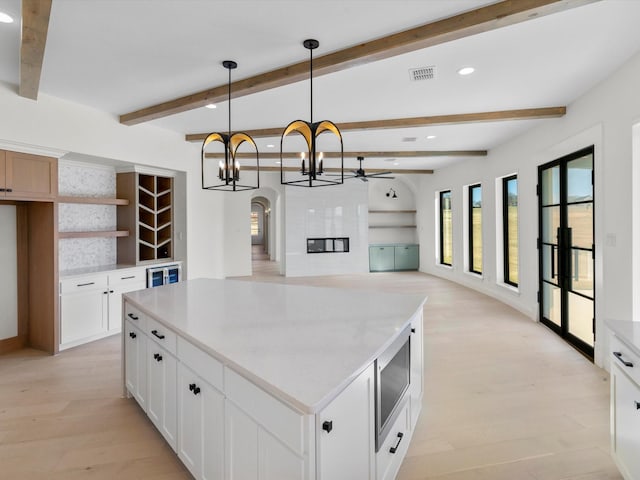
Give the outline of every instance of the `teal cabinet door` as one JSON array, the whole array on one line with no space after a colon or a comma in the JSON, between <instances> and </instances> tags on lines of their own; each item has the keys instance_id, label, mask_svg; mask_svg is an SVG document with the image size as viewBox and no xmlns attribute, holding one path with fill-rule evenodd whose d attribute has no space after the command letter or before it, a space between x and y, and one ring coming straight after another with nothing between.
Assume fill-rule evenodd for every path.
<instances>
[{"instance_id":1,"label":"teal cabinet door","mask_svg":"<svg viewBox=\"0 0 640 480\"><path fill-rule=\"evenodd\" d=\"M394 247L394 258L395 270L418 270L419 266L419 250L417 245L398 245Z\"/></svg>"},{"instance_id":2,"label":"teal cabinet door","mask_svg":"<svg viewBox=\"0 0 640 480\"><path fill-rule=\"evenodd\" d=\"M370 270L371 272L392 271L394 270L394 246L369 246L369 254Z\"/></svg>"}]
</instances>

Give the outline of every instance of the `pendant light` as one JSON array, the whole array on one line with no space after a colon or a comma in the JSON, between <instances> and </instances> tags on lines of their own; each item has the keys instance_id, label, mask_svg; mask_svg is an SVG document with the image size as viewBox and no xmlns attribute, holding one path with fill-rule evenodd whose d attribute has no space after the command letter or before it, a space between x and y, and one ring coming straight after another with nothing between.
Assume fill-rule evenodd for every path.
<instances>
[{"instance_id":1,"label":"pendant light","mask_svg":"<svg viewBox=\"0 0 640 480\"><path fill-rule=\"evenodd\" d=\"M310 99L310 121L298 120L291 122L285 129L281 138L281 184L287 185L309 187L325 186L343 184L344 178L343 143L341 134L338 128L333 122L326 120L318 122L313 122L313 50L319 47L319 42L314 39L308 39L303 42L303 46L310 51L310 87L311 92ZM334 179L328 178L324 171L324 161L322 152L317 152L316 143L318 136L323 133L332 133L338 138L340 146L340 152L339 169L332 169ZM306 142L307 152L301 152L301 165L298 173L291 175L286 175L285 162L283 156L283 148L285 137L294 132L301 134Z\"/></svg>"},{"instance_id":2,"label":"pendant light","mask_svg":"<svg viewBox=\"0 0 640 480\"><path fill-rule=\"evenodd\" d=\"M259 165L258 150L254 140L248 134L240 132L232 133L231 128L231 70L237 68L237 62L225 59L221 64L229 71L228 82L228 133L212 132L205 139L202 146L201 155L202 179L202 189L228 191L239 191L259 188ZM255 182L242 183L241 178L241 167L236 155L238 147L246 142L254 147L256 153L255 168L250 169L255 171ZM216 180L208 183L205 178L205 165L209 165L219 158ZM224 146L224 155L205 152L206 147L213 142L221 142ZM209 167L208 173L212 174L216 169ZM242 172L243 177L247 175L248 170Z\"/></svg>"}]
</instances>

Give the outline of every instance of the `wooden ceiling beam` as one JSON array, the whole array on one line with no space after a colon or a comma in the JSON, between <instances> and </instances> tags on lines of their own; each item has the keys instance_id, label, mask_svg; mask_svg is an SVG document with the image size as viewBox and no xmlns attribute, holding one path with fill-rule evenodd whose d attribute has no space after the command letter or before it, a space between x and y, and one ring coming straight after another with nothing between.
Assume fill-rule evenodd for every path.
<instances>
[{"instance_id":1,"label":"wooden ceiling beam","mask_svg":"<svg viewBox=\"0 0 640 480\"><path fill-rule=\"evenodd\" d=\"M378 169L368 168L365 170L367 174L376 173L384 173L388 172L392 174L432 174L435 172L430 169ZM270 167L260 167L260 172L281 172L281 167ZM299 172L301 168L293 167L284 167L284 171L291 172ZM257 167L247 166L242 166L241 169L245 171L255 171ZM340 172L340 168L324 168L324 172ZM349 173L344 173L347 175L351 175L350 171Z\"/></svg>"},{"instance_id":2,"label":"wooden ceiling beam","mask_svg":"<svg viewBox=\"0 0 640 480\"><path fill-rule=\"evenodd\" d=\"M341 132L350 131L377 130L399 128L405 128L459 124L518 120L556 118L564 116L566 112L566 106L548 107L472 113L443 115L377 120L337 123L337 125ZM246 130L242 130L254 138L277 137L281 136L285 126L280 127ZM191 142L202 142L209 133L186 134L185 140Z\"/></svg>"},{"instance_id":3,"label":"wooden ceiling beam","mask_svg":"<svg viewBox=\"0 0 640 480\"><path fill-rule=\"evenodd\" d=\"M22 0L22 31L20 55L20 79L18 91L19 95L26 98L37 100L46 43L52 0Z\"/></svg>"},{"instance_id":4,"label":"wooden ceiling beam","mask_svg":"<svg viewBox=\"0 0 640 480\"><path fill-rule=\"evenodd\" d=\"M366 158L412 158L435 157L447 157L451 156L458 157L482 157L487 156L487 150L453 150L449 151L360 151L344 152L342 157L351 158L355 158L359 156ZM266 152L258 154L260 159L280 159L282 155L278 152ZM255 153L238 153L235 158L242 159L255 159ZM283 152L282 156L285 158L300 158L300 152ZM205 158L220 159L224 158L224 153L206 153ZM340 152L323 152L324 158L339 158Z\"/></svg>"},{"instance_id":5,"label":"wooden ceiling beam","mask_svg":"<svg viewBox=\"0 0 640 480\"><path fill-rule=\"evenodd\" d=\"M314 77L340 71L357 66L504 27L532 19L595 2L600 0L506 0L500 2L363 43L314 58ZM227 84L212 88L121 115L120 122L127 125L133 125L179 113L227 99ZM232 82L232 99L294 83L308 78L308 60Z\"/></svg>"}]
</instances>

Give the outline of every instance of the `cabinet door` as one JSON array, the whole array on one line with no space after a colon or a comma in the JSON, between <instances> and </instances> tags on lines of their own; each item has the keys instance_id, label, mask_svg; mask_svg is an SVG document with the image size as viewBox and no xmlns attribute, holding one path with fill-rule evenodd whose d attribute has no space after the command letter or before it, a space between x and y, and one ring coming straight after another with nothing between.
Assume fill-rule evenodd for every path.
<instances>
[{"instance_id":1,"label":"cabinet door","mask_svg":"<svg viewBox=\"0 0 640 480\"><path fill-rule=\"evenodd\" d=\"M235 406L232 402L225 401L225 479L230 480L258 480L258 426L256 422Z\"/></svg>"},{"instance_id":2,"label":"cabinet door","mask_svg":"<svg viewBox=\"0 0 640 480\"><path fill-rule=\"evenodd\" d=\"M318 450L318 480L334 480L369 479L374 478L374 393L374 372L372 364L357 378L317 416L316 430Z\"/></svg>"},{"instance_id":3,"label":"cabinet door","mask_svg":"<svg viewBox=\"0 0 640 480\"><path fill-rule=\"evenodd\" d=\"M304 480L304 459L298 456L262 428L258 429L258 463L260 475L260 480Z\"/></svg>"},{"instance_id":4,"label":"cabinet door","mask_svg":"<svg viewBox=\"0 0 640 480\"><path fill-rule=\"evenodd\" d=\"M147 393L147 353L147 340L145 335L137 328L129 322L125 322L125 380L127 389L140 405L142 409L146 411L147 407L146 403Z\"/></svg>"},{"instance_id":5,"label":"cabinet door","mask_svg":"<svg viewBox=\"0 0 640 480\"><path fill-rule=\"evenodd\" d=\"M224 396L184 365L179 363L178 370L178 456L196 478L206 480L222 479L224 475Z\"/></svg>"},{"instance_id":6,"label":"cabinet door","mask_svg":"<svg viewBox=\"0 0 640 480\"><path fill-rule=\"evenodd\" d=\"M60 296L61 327L60 344L64 345L103 333L106 329L107 293L104 289L79 292Z\"/></svg>"},{"instance_id":7,"label":"cabinet door","mask_svg":"<svg viewBox=\"0 0 640 480\"><path fill-rule=\"evenodd\" d=\"M121 330L122 322L122 294L133 291L146 288L145 283L135 285L118 285L109 287L108 323L107 327L109 333L116 333Z\"/></svg>"},{"instance_id":8,"label":"cabinet door","mask_svg":"<svg viewBox=\"0 0 640 480\"><path fill-rule=\"evenodd\" d=\"M147 344L147 367L148 383L147 414L157 428L162 434L171 447L176 451L177 423L177 393L176 389L177 377L177 362L174 356L151 340Z\"/></svg>"},{"instance_id":9,"label":"cabinet door","mask_svg":"<svg viewBox=\"0 0 640 480\"><path fill-rule=\"evenodd\" d=\"M394 256L395 270L416 270L419 268L418 249L417 245L399 245L394 247Z\"/></svg>"},{"instance_id":10,"label":"cabinet door","mask_svg":"<svg viewBox=\"0 0 640 480\"><path fill-rule=\"evenodd\" d=\"M6 185L6 153L4 150L0 150L0 197L4 197L4 189Z\"/></svg>"},{"instance_id":11,"label":"cabinet door","mask_svg":"<svg viewBox=\"0 0 640 480\"><path fill-rule=\"evenodd\" d=\"M422 406L423 388L423 315L421 314L411 322L412 333L411 338L411 356L410 360L411 364L410 388L411 396L411 424L414 429Z\"/></svg>"},{"instance_id":12,"label":"cabinet door","mask_svg":"<svg viewBox=\"0 0 640 480\"><path fill-rule=\"evenodd\" d=\"M369 250L370 272L384 271L394 271L394 246L370 246Z\"/></svg>"},{"instance_id":13,"label":"cabinet door","mask_svg":"<svg viewBox=\"0 0 640 480\"><path fill-rule=\"evenodd\" d=\"M613 447L618 465L626 480L640 479L640 459L639 455L640 449L640 387L629 379L615 363L611 368L612 378L612 393L613 423L612 427L613 439Z\"/></svg>"},{"instance_id":14,"label":"cabinet door","mask_svg":"<svg viewBox=\"0 0 640 480\"><path fill-rule=\"evenodd\" d=\"M55 198L57 191L57 161L53 158L14 152L6 152L6 181L7 197L30 198L40 199L41 198Z\"/></svg>"}]
</instances>

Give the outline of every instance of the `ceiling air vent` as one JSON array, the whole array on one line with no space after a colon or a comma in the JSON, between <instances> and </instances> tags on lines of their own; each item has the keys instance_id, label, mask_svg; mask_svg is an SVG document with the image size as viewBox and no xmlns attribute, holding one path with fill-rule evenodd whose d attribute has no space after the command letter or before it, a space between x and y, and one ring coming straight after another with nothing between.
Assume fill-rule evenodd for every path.
<instances>
[{"instance_id":1,"label":"ceiling air vent","mask_svg":"<svg viewBox=\"0 0 640 480\"><path fill-rule=\"evenodd\" d=\"M436 72L436 66L428 66L426 67L422 67L409 70L410 76L411 81L417 81L430 80L435 78Z\"/></svg>"},{"instance_id":2,"label":"ceiling air vent","mask_svg":"<svg viewBox=\"0 0 640 480\"><path fill-rule=\"evenodd\" d=\"M417 137L403 137L402 140L402 142L415 142L417 139Z\"/></svg>"}]
</instances>

